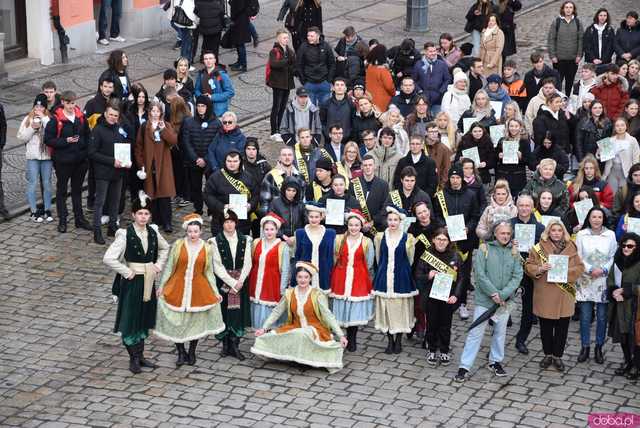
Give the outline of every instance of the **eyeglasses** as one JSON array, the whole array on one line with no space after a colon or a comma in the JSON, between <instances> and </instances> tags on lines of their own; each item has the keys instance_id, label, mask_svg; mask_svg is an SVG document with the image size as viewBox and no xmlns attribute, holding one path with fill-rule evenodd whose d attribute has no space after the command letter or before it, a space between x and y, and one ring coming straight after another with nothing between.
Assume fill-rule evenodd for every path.
<instances>
[{"instance_id":1,"label":"eyeglasses","mask_svg":"<svg viewBox=\"0 0 640 428\"><path fill-rule=\"evenodd\" d=\"M222 121L222 124L225 125L230 125L234 123L233 121Z\"/></svg>"},{"instance_id":2,"label":"eyeglasses","mask_svg":"<svg viewBox=\"0 0 640 428\"><path fill-rule=\"evenodd\" d=\"M637 246L634 244L622 244L621 248L631 249L633 249Z\"/></svg>"}]
</instances>

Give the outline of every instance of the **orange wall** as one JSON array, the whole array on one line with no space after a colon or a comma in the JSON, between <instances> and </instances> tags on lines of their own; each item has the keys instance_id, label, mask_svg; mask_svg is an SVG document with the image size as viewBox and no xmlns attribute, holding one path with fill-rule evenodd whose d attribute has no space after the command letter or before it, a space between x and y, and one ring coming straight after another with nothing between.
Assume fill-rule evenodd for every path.
<instances>
[{"instance_id":1,"label":"orange wall","mask_svg":"<svg viewBox=\"0 0 640 428\"><path fill-rule=\"evenodd\" d=\"M94 19L93 14L93 4L91 1L81 0L60 0L59 7L62 24L65 27L70 27Z\"/></svg>"},{"instance_id":2,"label":"orange wall","mask_svg":"<svg viewBox=\"0 0 640 428\"><path fill-rule=\"evenodd\" d=\"M156 6L159 4L159 0L134 0L133 5L134 3L134 8L138 9L142 9L151 7Z\"/></svg>"}]
</instances>

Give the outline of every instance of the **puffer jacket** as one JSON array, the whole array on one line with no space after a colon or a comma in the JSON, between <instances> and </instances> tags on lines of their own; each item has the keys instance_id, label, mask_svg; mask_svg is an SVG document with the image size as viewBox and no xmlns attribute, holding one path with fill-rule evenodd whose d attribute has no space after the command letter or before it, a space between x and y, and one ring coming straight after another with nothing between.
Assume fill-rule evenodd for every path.
<instances>
[{"instance_id":1,"label":"puffer jacket","mask_svg":"<svg viewBox=\"0 0 640 428\"><path fill-rule=\"evenodd\" d=\"M377 170L375 175L388 183L390 190L392 189L394 173L402 156L397 150L395 144L390 147L386 148L378 143L369 153L376 158L376 168Z\"/></svg>"},{"instance_id":2,"label":"puffer jacket","mask_svg":"<svg viewBox=\"0 0 640 428\"><path fill-rule=\"evenodd\" d=\"M197 159L200 158L207 159L209 147L213 142L221 127L221 123L213 114L211 102L209 101L205 115L202 117L196 112L195 116L186 118L182 126L181 131L182 137L180 143L185 154L184 159L186 166L194 166Z\"/></svg>"},{"instance_id":3,"label":"puffer jacket","mask_svg":"<svg viewBox=\"0 0 640 428\"><path fill-rule=\"evenodd\" d=\"M270 210L285 220L278 233L279 238L284 235L291 237L295 235L296 229L302 228L305 223L305 211L304 204L302 200L303 193L299 181L294 177L286 177L281 188L280 195L273 200L271 205ZM297 191L296 195L293 201L288 201L284 194L285 190L290 187L294 187Z\"/></svg>"},{"instance_id":4,"label":"puffer jacket","mask_svg":"<svg viewBox=\"0 0 640 428\"><path fill-rule=\"evenodd\" d=\"M543 189L548 189L552 192L553 200L557 202L557 205L563 213L569 208L569 194L566 185L559 179L555 176L553 176L548 180L544 180L540 175L538 170L533 175L533 177L527 184L523 190L523 192L529 193L535 200L538 200L540 194Z\"/></svg>"},{"instance_id":5,"label":"puffer jacket","mask_svg":"<svg viewBox=\"0 0 640 428\"><path fill-rule=\"evenodd\" d=\"M601 126L597 126L590 116L579 121L576 131L574 153L578 161L582 160L586 154L590 153L594 155L594 157L598 147L596 143L600 140L611 136L613 126L611 121L607 118L604 119Z\"/></svg>"},{"instance_id":6,"label":"puffer jacket","mask_svg":"<svg viewBox=\"0 0 640 428\"><path fill-rule=\"evenodd\" d=\"M602 75L597 78L597 84L591 89L591 93L602 103L609 118L613 121L624 112L624 106L629 98L629 88L628 81L620 75L617 82L613 83L604 80Z\"/></svg>"},{"instance_id":7,"label":"puffer jacket","mask_svg":"<svg viewBox=\"0 0 640 428\"><path fill-rule=\"evenodd\" d=\"M541 160L547 158L555 160L557 164L555 174L558 179L562 180L569 167L569 158L567 153L557 144L554 141L548 149L542 145L535 148L531 157L530 169L535 171Z\"/></svg>"},{"instance_id":8,"label":"puffer jacket","mask_svg":"<svg viewBox=\"0 0 640 428\"><path fill-rule=\"evenodd\" d=\"M461 251L466 252L476 247L477 239L475 232L481 213L476 192L468 187L464 180L461 188L457 190L452 189L448 183L447 183L442 191L449 216L462 214L468 231L466 240L457 242L458 247ZM446 224L446 219L443 212L443 209L437 196L434 200L434 217L439 220L442 224Z\"/></svg>"},{"instance_id":9,"label":"puffer jacket","mask_svg":"<svg viewBox=\"0 0 640 428\"><path fill-rule=\"evenodd\" d=\"M236 150L243 155L246 142L246 137L242 132L238 126L229 132L225 132L222 128L219 128L217 133L214 138L213 143L209 145L207 156L207 161L211 169L215 170L224 166L224 161L226 154L232 150Z\"/></svg>"},{"instance_id":10,"label":"puffer jacket","mask_svg":"<svg viewBox=\"0 0 640 428\"><path fill-rule=\"evenodd\" d=\"M447 112L454 123L457 123L464 113L466 111L471 107L471 101L466 90L462 91L455 88L453 84L449 85L442 99L441 109Z\"/></svg>"},{"instance_id":11,"label":"puffer jacket","mask_svg":"<svg viewBox=\"0 0 640 428\"><path fill-rule=\"evenodd\" d=\"M494 303L490 295L498 293L502 301L511 297L518 287L523 276L523 269L519 254L510 244L504 246L494 240L481 245L473 258L473 262L476 292L474 296L476 305L486 308L492 308Z\"/></svg>"},{"instance_id":12,"label":"puffer jacket","mask_svg":"<svg viewBox=\"0 0 640 428\"><path fill-rule=\"evenodd\" d=\"M613 55L615 52L615 31L611 25L607 23L602 32L602 47L600 53L599 44L599 35L594 23L585 30L583 37L583 47L585 58L585 62L592 63L596 59L600 59L605 64L611 63Z\"/></svg>"},{"instance_id":13,"label":"puffer jacket","mask_svg":"<svg viewBox=\"0 0 640 428\"><path fill-rule=\"evenodd\" d=\"M201 35L210 35L221 33L224 29L224 23L225 9L224 0L195 0L195 13L199 18L199 22L198 29Z\"/></svg>"},{"instance_id":14,"label":"puffer jacket","mask_svg":"<svg viewBox=\"0 0 640 428\"><path fill-rule=\"evenodd\" d=\"M615 43L615 48L616 56L620 57L625 53L630 53L635 58L640 56L640 21L633 27L628 27L626 20L622 20L619 28L616 32Z\"/></svg>"},{"instance_id":15,"label":"puffer jacket","mask_svg":"<svg viewBox=\"0 0 640 428\"><path fill-rule=\"evenodd\" d=\"M210 73L207 73L206 69L203 69L197 74L194 93L195 97L197 97L204 93L209 94L213 103L214 112L217 117L221 117L228 110L231 100L235 95L235 90L231 79L224 69L217 67Z\"/></svg>"},{"instance_id":16,"label":"puffer jacket","mask_svg":"<svg viewBox=\"0 0 640 428\"><path fill-rule=\"evenodd\" d=\"M24 143L26 151L25 155L27 160L50 160L51 158L49 151L44 142L44 131L50 119L47 115L41 118L42 122L40 128L37 130L31 127L32 120L27 115L22 122L17 133L17 139Z\"/></svg>"},{"instance_id":17,"label":"puffer jacket","mask_svg":"<svg viewBox=\"0 0 640 428\"><path fill-rule=\"evenodd\" d=\"M272 202L282 193L285 183L291 183L295 181L297 183L298 193L304 195L305 183L304 179L297 170L293 169L291 176L286 176L284 171L278 165L267 173L260 183L260 203L259 214L261 217L267 214L271 209L270 207ZM277 183L281 180L279 184Z\"/></svg>"},{"instance_id":18,"label":"puffer jacket","mask_svg":"<svg viewBox=\"0 0 640 428\"><path fill-rule=\"evenodd\" d=\"M492 195L490 203L485 209L481 216L476 229L476 234L478 238L487 241L492 238L492 229L494 222L504 220L509 220L517 215L517 208L514 203L511 195L508 195L506 202L500 206L496 201Z\"/></svg>"},{"instance_id":19,"label":"puffer jacket","mask_svg":"<svg viewBox=\"0 0 640 428\"><path fill-rule=\"evenodd\" d=\"M569 124L563 111L559 111L557 115L552 112L545 104L539 110L536 118L533 122L533 137L535 146L537 147L543 144L543 140L548 136L553 141L567 153L571 153L571 143L572 139Z\"/></svg>"}]
</instances>

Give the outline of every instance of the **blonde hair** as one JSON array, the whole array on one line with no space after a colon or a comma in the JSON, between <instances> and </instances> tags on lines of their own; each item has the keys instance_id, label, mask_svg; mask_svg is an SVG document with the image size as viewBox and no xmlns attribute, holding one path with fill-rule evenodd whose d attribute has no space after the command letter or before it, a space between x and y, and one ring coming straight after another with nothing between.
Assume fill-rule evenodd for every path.
<instances>
[{"instance_id":1,"label":"blonde hair","mask_svg":"<svg viewBox=\"0 0 640 428\"><path fill-rule=\"evenodd\" d=\"M539 171L545 166L549 165L553 166L555 172L556 166L557 168L557 163L554 159L548 158L543 158L539 163L538 167L538 171Z\"/></svg>"},{"instance_id":2,"label":"blonde hair","mask_svg":"<svg viewBox=\"0 0 640 428\"><path fill-rule=\"evenodd\" d=\"M504 125L505 125L505 139L508 140L515 137L512 137L509 130L509 126L511 122L515 122L519 124L520 126L520 135L517 137L521 139L523 138L527 138L527 134L525 128L524 122L520 119L515 118L517 119L512 118L507 120Z\"/></svg>"},{"instance_id":3,"label":"blonde hair","mask_svg":"<svg viewBox=\"0 0 640 428\"><path fill-rule=\"evenodd\" d=\"M573 191L576 197L584 182L585 175L584 174L584 168L585 164L589 163L593 165L595 171L594 176L598 181L601 177L601 174L598 162L594 156L589 152L583 159L580 163L577 175L575 179L572 184Z\"/></svg>"},{"instance_id":4,"label":"blonde hair","mask_svg":"<svg viewBox=\"0 0 640 428\"><path fill-rule=\"evenodd\" d=\"M550 228L556 225L561 227L563 231L563 239L566 243L571 242L571 237L563 223L561 221L556 219L551 219L548 223L544 231L541 236L541 240L546 242L550 240L549 234Z\"/></svg>"},{"instance_id":5,"label":"blonde hair","mask_svg":"<svg viewBox=\"0 0 640 428\"><path fill-rule=\"evenodd\" d=\"M449 147L452 152L456 152L457 148L457 130L456 126L451 119L450 115L446 111L441 111L435 116L436 125L439 118L446 118L447 122L447 128L446 126L447 135L449 142Z\"/></svg>"},{"instance_id":6,"label":"blonde hair","mask_svg":"<svg viewBox=\"0 0 640 428\"><path fill-rule=\"evenodd\" d=\"M360 163L361 161L360 151L357 143L353 141L348 141L345 145L343 151L341 161L342 164L345 165L346 153L350 148L354 148L356 152L356 158L355 162L356 162Z\"/></svg>"},{"instance_id":7,"label":"blonde hair","mask_svg":"<svg viewBox=\"0 0 640 428\"><path fill-rule=\"evenodd\" d=\"M390 105L387 111L386 111L379 116L379 120L384 127L388 127L392 128L394 126L398 124L403 127L405 120L400 111L399 108L394 105ZM393 112L398 113L399 117L399 121L395 123L392 123L391 118L391 113L395 113Z\"/></svg>"},{"instance_id":8,"label":"blonde hair","mask_svg":"<svg viewBox=\"0 0 640 428\"><path fill-rule=\"evenodd\" d=\"M496 181L491 194L495 194L496 189L503 189L507 191L507 196L511 196L509 184L507 180L503 179L498 179Z\"/></svg>"}]
</instances>

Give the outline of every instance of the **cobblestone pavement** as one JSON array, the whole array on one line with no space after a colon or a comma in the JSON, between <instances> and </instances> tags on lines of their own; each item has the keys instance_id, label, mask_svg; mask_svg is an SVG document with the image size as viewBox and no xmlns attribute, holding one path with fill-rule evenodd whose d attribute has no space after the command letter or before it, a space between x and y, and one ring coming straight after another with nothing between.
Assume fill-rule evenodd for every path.
<instances>
[{"instance_id":1,"label":"cobblestone pavement","mask_svg":"<svg viewBox=\"0 0 640 428\"><path fill-rule=\"evenodd\" d=\"M514 338L519 322L519 309L514 315L514 326L508 329L505 364L509 377L495 379L487 369L488 332L469 380L461 386L453 382L468 323L454 317L452 365L433 369L427 364L425 352L416 342L406 341L402 355L384 355L385 337L368 326L359 336L359 351L345 354L345 368L334 375L317 369L306 370L249 356L253 334L242 341L241 349L249 358L243 362L219 357L219 344L213 338L200 342L197 366L175 369L172 345L155 338L148 340L147 353L161 366L154 371L132 376L127 369L127 355L118 337L111 333L116 309L109 298L112 275L100 262L104 248L91 244L90 233L74 231L59 236L54 225L34 225L23 215L0 225L0 240L4 262L0 267L0 293L4 296L0 306L0 426L215 426L340 426L351 427L396 426L484 426L509 427L586 426L589 412L640 412L640 386L612 374L621 361L620 349L609 342L604 346L605 365L574 363L579 349L578 324L572 322L566 354L567 370L563 375L551 369L541 372L537 365L542 355L538 327L534 327L528 343L531 353L523 357L514 350ZM542 44L539 33L559 7L557 1L519 20L519 35L522 45L518 57L523 64L531 50ZM265 139L268 129L265 120L245 127L247 132ZM632 7L634 0L619 0L607 6L618 16ZM580 4L582 17L591 16L597 4ZM398 31L401 13L397 3L384 2L396 6L396 29L390 23L386 31ZM356 19L348 15L336 25L335 31ZM278 146L269 143L264 146L271 159ZM393 17L392 13L379 7L375 16ZM187 207L175 213L176 231L180 216L189 211Z\"/></svg>"}]
</instances>

